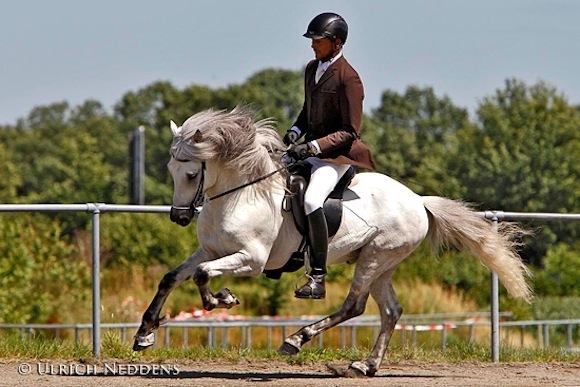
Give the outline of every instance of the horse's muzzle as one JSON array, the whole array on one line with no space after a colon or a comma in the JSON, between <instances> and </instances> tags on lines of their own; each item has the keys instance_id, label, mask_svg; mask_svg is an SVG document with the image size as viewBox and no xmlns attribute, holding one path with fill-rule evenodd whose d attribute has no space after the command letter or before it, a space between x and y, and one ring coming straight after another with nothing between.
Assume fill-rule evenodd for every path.
<instances>
[{"instance_id":1,"label":"horse's muzzle","mask_svg":"<svg viewBox=\"0 0 580 387\"><path fill-rule=\"evenodd\" d=\"M184 227L190 224L194 217L195 213L194 208L187 208L185 209L172 207L170 211L170 220L178 224L179 225Z\"/></svg>"}]
</instances>

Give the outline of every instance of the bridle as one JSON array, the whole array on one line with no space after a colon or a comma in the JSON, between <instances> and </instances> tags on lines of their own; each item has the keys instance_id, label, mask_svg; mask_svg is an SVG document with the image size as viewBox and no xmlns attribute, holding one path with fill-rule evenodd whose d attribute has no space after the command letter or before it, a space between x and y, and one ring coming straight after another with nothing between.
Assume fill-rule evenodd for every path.
<instances>
[{"instance_id":1,"label":"bridle","mask_svg":"<svg viewBox=\"0 0 580 387\"><path fill-rule=\"evenodd\" d=\"M193 215L198 212L197 208L202 206L204 202L209 202L227 195L264 180L288 168L284 165L273 171L256 179L218 194L211 197L207 197L204 201L203 189L205 177L206 163L202 161L202 165L200 181L194 198L189 206L172 206L171 209L179 211L184 211L188 210L191 211ZM188 162L192 160L187 160L175 158L176 161L183 162Z\"/></svg>"},{"instance_id":2,"label":"bridle","mask_svg":"<svg viewBox=\"0 0 580 387\"><path fill-rule=\"evenodd\" d=\"M200 181L198 185L196 193L190 205L188 206L176 206L172 205L172 210L183 211L189 210L194 214L199 211L195 208L202 206L203 202L203 189L205 177L205 172L206 166L205 162L202 162L202 165ZM189 162L189 160L175 158L176 161L183 162Z\"/></svg>"}]
</instances>

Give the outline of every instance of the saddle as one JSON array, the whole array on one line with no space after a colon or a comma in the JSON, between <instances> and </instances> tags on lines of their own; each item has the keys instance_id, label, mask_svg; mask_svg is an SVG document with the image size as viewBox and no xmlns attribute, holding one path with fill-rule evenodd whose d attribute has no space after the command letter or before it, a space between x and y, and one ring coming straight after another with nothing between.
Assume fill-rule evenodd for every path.
<instances>
[{"instance_id":1,"label":"saddle","mask_svg":"<svg viewBox=\"0 0 580 387\"><path fill-rule=\"evenodd\" d=\"M274 279L280 279L282 273L287 272L293 272L304 266L306 250L309 242L307 237L308 231L307 219L304 208L304 195L310 179L310 172L311 166L309 163L300 161L293 164L289 167L289 173L286 183L286 193L282 207L284 211L292 212L295 225L297 229L303 238L298 251L294 252L284 266L278 269L268 270L264 270L264 274L269 278ZM342 219L343 211L343 201L355 200L359 198L357 194L348 188L356 173L355 168L351 166L341 178L327 198L323 206L323 210L326 218L329 238L335 235L339 228Z\"/></svg>"}]
</instances>

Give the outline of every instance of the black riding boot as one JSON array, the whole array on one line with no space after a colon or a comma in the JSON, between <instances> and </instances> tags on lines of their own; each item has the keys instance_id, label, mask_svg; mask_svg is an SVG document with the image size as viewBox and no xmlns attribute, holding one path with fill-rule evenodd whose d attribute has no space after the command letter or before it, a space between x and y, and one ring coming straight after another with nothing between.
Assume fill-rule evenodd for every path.
<instances>
[{"instance_id":1,"label":"black riding boot","mask_svg":"<svg viewBox=\"0 0 580 387\"><path fill-rule=\"evenodd\" d=\"M326 220L322 207L307 216L309 231L308 232L311 248L310 262L311 270L307 284L295 290L295 297L301 298L324 299L326 293L325 286L326 264L328 248L328 233Z\"/></svg>"}]
</instances>

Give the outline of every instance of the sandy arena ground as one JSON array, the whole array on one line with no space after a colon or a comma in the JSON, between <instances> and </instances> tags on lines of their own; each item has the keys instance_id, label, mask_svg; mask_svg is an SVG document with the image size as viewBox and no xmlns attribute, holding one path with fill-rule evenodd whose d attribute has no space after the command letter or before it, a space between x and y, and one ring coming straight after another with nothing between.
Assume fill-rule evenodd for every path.
<instances>
[{"instance_id":1,"label":"sandy arena ground","mask_svg":"<svg viewBox=\"0 0 580 387\"><path fill-rule=\"evenodd\" d=\"M225 361L221 363L188 360L173 362L169 361L162 364L117 362L113 360L92 364L52 360L45 362L0 360L0 386L108 387L113 386L137 387L154 386L195 386L220 387L224 386L321 387L348 387L385 386L426 387L437 386L446 387L489 386L500 387L523 386L527 387L562 386L580 386L580 362L570 363L433 363L410 361L384 364L374 378L361 378L355 379L336 376L346 368L347 363L316 363L304 365L292 365L279 361L246 361L235 363Z\"/></svg>"}]
</instances>

